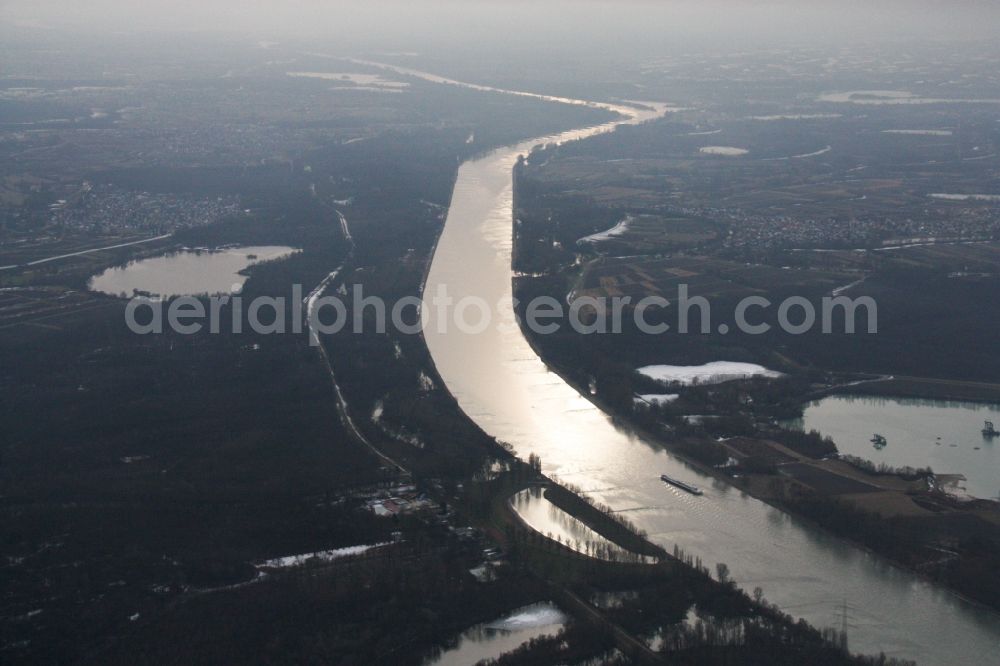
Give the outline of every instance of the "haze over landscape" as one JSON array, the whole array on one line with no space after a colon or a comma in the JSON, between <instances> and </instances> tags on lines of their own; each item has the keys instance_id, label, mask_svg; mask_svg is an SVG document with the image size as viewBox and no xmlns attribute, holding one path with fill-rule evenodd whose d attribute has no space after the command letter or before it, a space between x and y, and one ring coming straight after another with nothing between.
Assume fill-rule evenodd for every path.
<instances>
[{"instance_id":1,"label":"haze over landscape","mask_svg":"<svg viewBox=\"0 0 1000 666\"><path fill-rule=\"evenodd\" d=\"M1000 6L981 0L614 2L599 0L265 1L0 0L0 662L15 664L216 663L457 664L993 664L1000 639L1000 226Z\"/></svg>"}]
</instances>

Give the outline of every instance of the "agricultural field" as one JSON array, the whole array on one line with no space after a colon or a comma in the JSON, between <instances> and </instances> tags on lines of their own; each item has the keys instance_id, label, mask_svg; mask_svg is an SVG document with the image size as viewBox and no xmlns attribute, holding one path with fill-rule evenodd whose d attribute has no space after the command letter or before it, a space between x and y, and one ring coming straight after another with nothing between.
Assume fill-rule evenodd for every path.
<instances>
[{"instance_id":1,"label":"agricultural field","mask_svg":"<svg viewBox=\"0 0 1000 666\"><path fill-rule=\"evenodd\" d=\"M739 101L719 101L707 107L681 109L645 126L627 127L586 142L545 149L528 160L522 175L522 192L538 201L558 225L575 225L575 220L557 215L566 203L586 201L620 220L625 215L653 214L702 218L722 231L721 245L731 254L757 259L774 248L873 248L923 240L992 240L1000 234L1000 195L995 186L995 173L1000 160L1000 130L991 105L913 106L852 106L821 100L802 102L781 114L751 115ZM595 252L618 251L609 242L590 244Z\"/></svg>"},{"instance_id":2,"label":"agricultural field","mask_svg":"<svg viewBox=\"0 0 1000 666\"><path fill-rule=\"evenodd\" d=\"M795 289L807 290L811 293L829 293L841 286L859 279L857 274L842 270L785 269L762 265L749 265L710 257L696 256L677 256L673 257L640 260L632 259L597 259L585 267L575 293L579 296L610 297L630 296L634 299L655 295L675 301L681 284L686 286L689 297L702 296L710 300L755 295L775 295Z\"/></svg>"}]
</instances>

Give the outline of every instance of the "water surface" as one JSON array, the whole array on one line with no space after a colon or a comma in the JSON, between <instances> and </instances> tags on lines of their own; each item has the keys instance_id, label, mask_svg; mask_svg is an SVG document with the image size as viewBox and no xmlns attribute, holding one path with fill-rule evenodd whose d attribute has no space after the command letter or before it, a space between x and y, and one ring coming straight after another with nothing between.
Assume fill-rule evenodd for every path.
<instances>
[{"instance_id":1,"label":"water surface","mask_svg":"<svg viewBox=\"0 0 1000 666\"><path fill-rule=\"evenodd\" d=\"M627 556L629 552L602 536L581 521L550 502L544 495L542 487L533 487L516 494L511 501L513 509L528 526L551 539L557 540L573 550L602 559L621 559Z\"/></svg>"},{"instance_id":2,"label":"water surface","mask_svg":"<svg viewBox=\"0 0 1000 666\"><path fill-rule=\"evenodd\" d=\"M90 279L89 286L91 290L113 295L131 297L136 291L164 297L229 293L239 290L249 277L241 272L253 264L286 257L295 252L294 248L283 246L249 246L216 250L187 250L130 262L124 266L110 268Z\"/></svg>"},{"instance_id":3,"label":"water surface","mask_svg":"<svg viewBox=\"0 0 1000 666\"><path fill-rule=\"evenodd\" d=\"M458 638L455 646L442 652L439 656L426 662L424 666L467 666L483 660L494 659L517 648L531 639L558 634L565 625L567 617L552 603L539 603L523 607L504 617L491 622L477 625L463 632Z\"/></svg>"},{"instance_id":4,"label":"water surface","mask_svg":"<svg viewBox=\"0 0 1000 666\"><path fill-rule=\"evenodd\" d=\"M809 430L816 430L833 438L841 452L896 467L931 467L936 473L961 474L965 476L964 488L974 497L995 498L1000 494L1000 438L986 440L981 433L985 420L991 420L1000 428L1000 406L964 402L837 395L812 402L806 408L802 419L793 425ZM870 441L876 432L885 436L889 444L880 451Z\"/></svg>"},{"instance_id":5,"label":"water surface","mask_svg":"<svg viewBox=\"0 0 1000 666\"><path fill-rule=\"evenodd\" d=\"M676 543L708 564L726 561L739 584L748 590L761 585L770 601L818 626L839 626L842 604L848 604L852 650L918 659L928 665L994 663L1000 639L1000 616L989 613L785 514L695 470L668 453L618 428L612 420L555 374L537 356L513 322L511 272L512 216L512 169L518 156L540 143L578 139L611 128L610 124L537 139L496 151L461 166L445 226L428 275L424 312L434 321L438 313L430 299L443 284L453 298L479 297L505 308L505 324L476 335L453 328L425 330L426 340L439 372L464 411L487 432L512 444L518 456L541 455L544 472L582 487L599 501L621 511L669 552ZM706 493L700 498L660 482L662 473L697 484Z\"/></svg>"}]
</instances>

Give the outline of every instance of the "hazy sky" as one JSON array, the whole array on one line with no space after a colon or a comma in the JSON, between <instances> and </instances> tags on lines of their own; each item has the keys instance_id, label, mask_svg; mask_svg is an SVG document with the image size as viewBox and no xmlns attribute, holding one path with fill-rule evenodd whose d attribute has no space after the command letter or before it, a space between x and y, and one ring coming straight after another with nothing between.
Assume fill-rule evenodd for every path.
<instances>
[{"instance_id":1,"label":"hazy sky","mask_svg":"<svg viewBox=\"0 0 1000 666\"><path fill-rule=\"evenodd\" d=\"M81 29L89 32L145 30L224 31L276 37L313 36L413 46L446 42L486 40L492 43L512 35L516 43L538 39L575 41L602 40L706 39L710 41L806 39L845 40L908 37L995 38L1000 19L1000 2L985 0L703 0L694 3L687 0L444 0L205 0L0 0L0 19L8 23Z\"/></svg>"}]
</instances>

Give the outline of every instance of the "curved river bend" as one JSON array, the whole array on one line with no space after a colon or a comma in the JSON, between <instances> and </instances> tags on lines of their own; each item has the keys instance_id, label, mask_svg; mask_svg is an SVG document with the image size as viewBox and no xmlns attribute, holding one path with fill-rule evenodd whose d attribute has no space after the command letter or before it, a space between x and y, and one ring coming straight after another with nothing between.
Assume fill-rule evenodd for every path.
<instances>
[{"instance_id":1,"label":"curved river bend","mask_svg":"<svg viewBox=\"0 0 1000 666\"><path fill-rule=\"evenodd\" d=\"M478 334L463 333L454 326L425 328L426 340L439 373L465 412L487 432L513 445L518 455L540 454L546 473L579 486L600 501L628 514L629 519L669 551L677 544L709 565L725 561L742 588L762 587L770 601L817 626L840 626L843 605L847 603L851 651L886 654L918 660L922 664L994 664L1000 644L1000 616L987 612L787 515L725 484L694 470L665 451L615 427L612 420L545 366L513 323L511 254L512 238L512 169L518 157L540 143L575 141L615 127L609 124L533 139L464 163L460 168L448 216L432 262L424 292L424 321L438 321L432 298L443 284L452 298L478 297L501 308L506 324ZM698 498L660 482L661 473L692 481L705 490ZM632 111L631 123L648 120L658 113Z\"/></svg>"}]
</instances>

